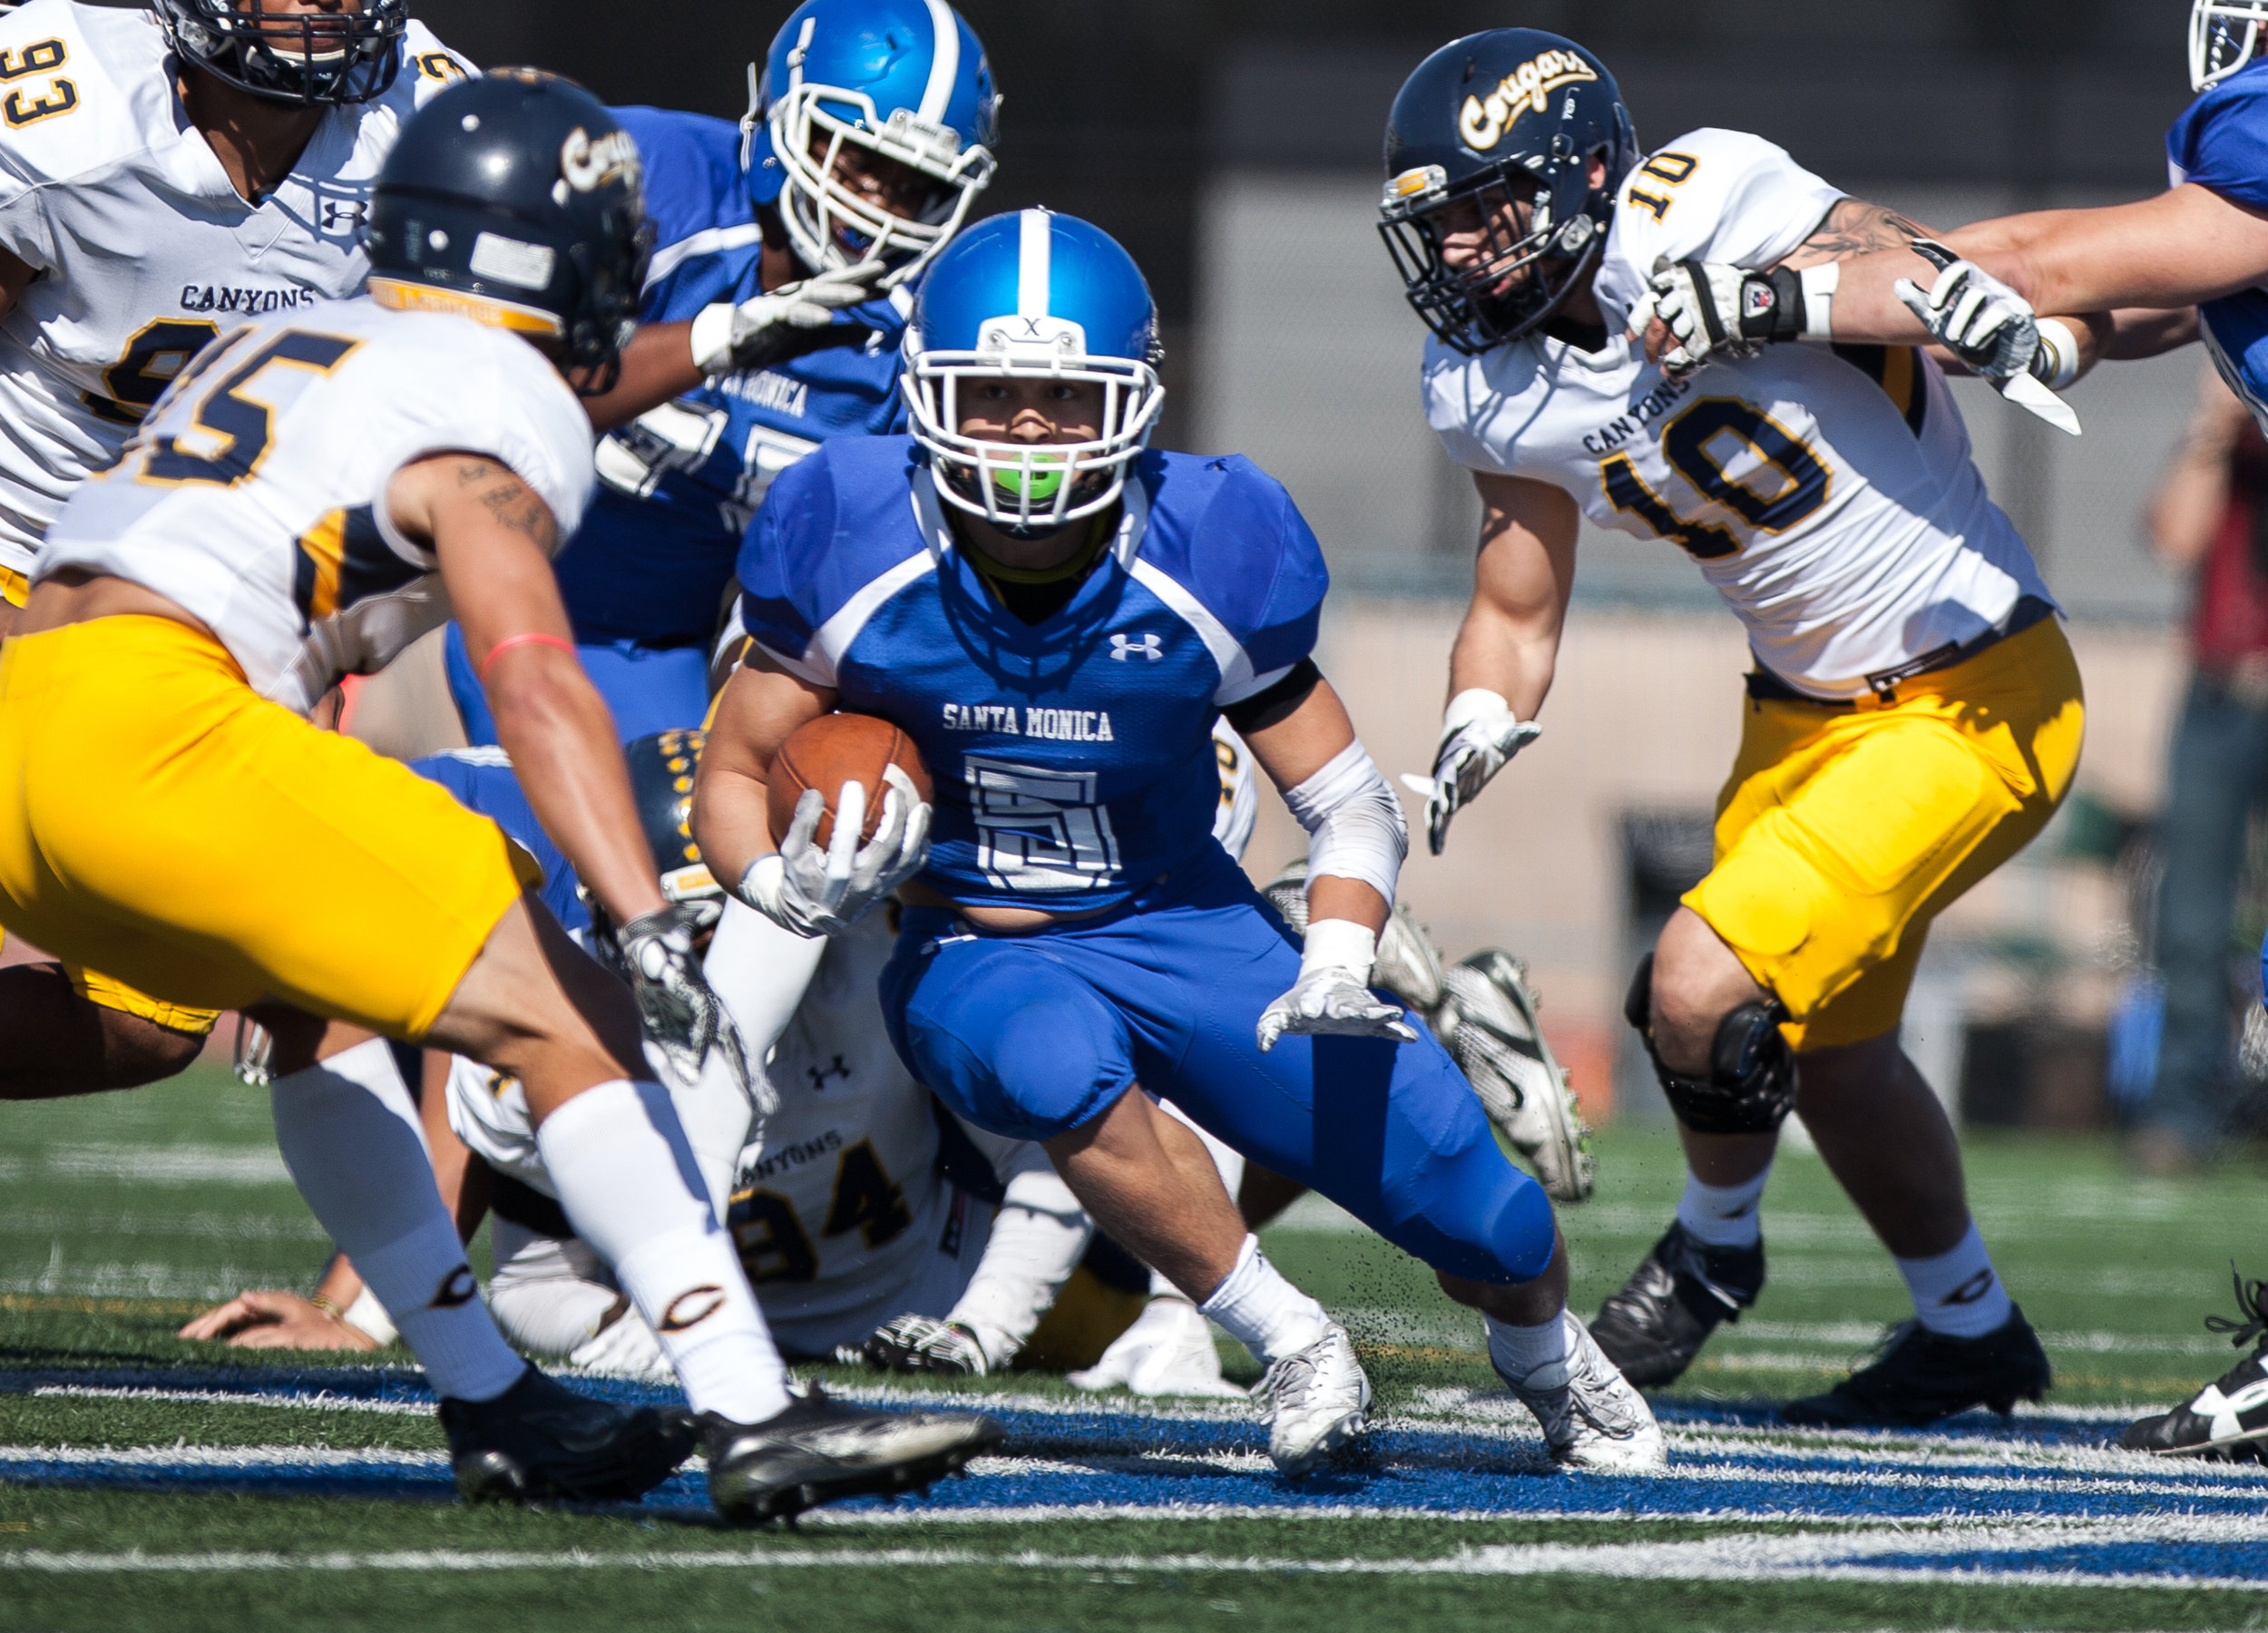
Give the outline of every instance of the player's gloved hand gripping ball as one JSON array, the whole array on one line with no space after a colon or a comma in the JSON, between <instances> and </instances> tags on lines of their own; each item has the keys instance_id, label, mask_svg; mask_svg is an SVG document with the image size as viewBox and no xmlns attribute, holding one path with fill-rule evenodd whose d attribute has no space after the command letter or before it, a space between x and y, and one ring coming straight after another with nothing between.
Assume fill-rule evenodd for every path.
<instances>
[{"instance_id":1,"label":"player's gloved hand gripping ball","mask_svg":"<svg viewBox=\"0 0 2268 1633\"><path fill-rule=\"evenodd\" d=\"M721 903L711 900L677 903L627 923L616 934L616 941L647 1035L660 1051L670 1071L687 1087L697 1082L711 1050L720 1051L740 1090L753 1100L758 1097L739 1033L701 972L697 944L721 914Z\"/></svg>"},{"instance_id":2,"label":"player's gloved hand gripping ball","mask_svg":"<svg viewBox=\"0 0 2268 1633\"><path fill-rule=\"evenodd\" d=\"M1384 1038L1410 1043L1418 1041L1399 1006L1382 1001L1368 986L1375 959L1376 934L1364 924L1344 919L1314 919L1307 925L1299 976L1291 989L1268 1005L1256 1025L1256 1038L1262 1052L1268 1052L1284 1033Z\"/></svg>"},{"instance_id":3,"label":"player's gloved hand gripping ball","mask_svg":"<svg viewBox=\"0 0 2268 1633\"><path fill-rule=\"evenodd\" d=\"M1428 843L1432 855L1442 854L1450 821L1524 746L1541 734L1539 723L1520 720L1504 697L1476 687L1458 693L1446 707L1432 777L1405 773L1401 781L1413 793L1425 797Z\"/></svg>"},{"instance_id":4,"label":"player's gloved hand gripping ball","mask_svg":"<svg viewBox=\"0 0 2268 1633\"><path fill-rule=\"evenodd\" d=\"M866 797L864 786L854 780L840 785L830 841L822 848L814 837L828 805L819 788L805 788L797 800L795 817L777 852L757 859L743 876L738 892L743 900L787 929L805 937L841 934L926 865L930 808L901 769L893 765L885 769L881 818L870 839L861 846Z\"/></svg>"}]
</instances>

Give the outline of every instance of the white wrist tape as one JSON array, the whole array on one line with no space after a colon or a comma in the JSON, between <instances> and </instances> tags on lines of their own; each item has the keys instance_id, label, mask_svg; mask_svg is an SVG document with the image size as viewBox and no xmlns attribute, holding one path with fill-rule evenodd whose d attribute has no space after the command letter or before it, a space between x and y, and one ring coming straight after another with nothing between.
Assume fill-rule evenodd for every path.
<instances>
[{"instance_id":1,"label":"white wrist tape","mask_svg":"<svg viewBox=\"0 0 2268 1633\"><path fill-rule=\"evenodd\" d=\"M2061 391L2068 387L2077 377L2080 360L2079 340L2068 326L2057 318L2038 318L2036 325L2041 353L2047 362L2047 371L2039 376L2051 390Z\"/></svg>"},{"instance_id":2,"label":"white wrist tape","mask_svg":"<svg viewBox=\"0 0 2268 1633\"><path fill-rule=\"evenodd\" d=\"M1831 322L1833 298L1839 287L1841 262L1831 261L1801 269L1799 279L1804 303L1804 325L1802 337L1804 340L1829 344L1833 338Z\"/></svg>"},{"instance_id":3,"label":"white wrist tape","mask_svg":"<svg viewBox=\"0 0 2268 1633\"><path fill-rule=\"evenodd\" d=\"M1304 944L1301 966L1303 976L1320 966L1348 972L1358 984L1368 985L1375 962L1377 934L1363 924L1343 919L1311 919Z\"/></svg>"},{"instance_id":4,"label":"white wrist tape","mask_svg":"<svg viewBox=\"0 0 2268 1633\"><path fill-rule=\"evenodd\" d=\"M1284 797L1291 813L1310 836L1308 868L1310 880L1326 875L1354 879L1373 886L1390 906L1395 898L1399 870L1408 850L1408 831L1398 798L1358 740Z\"/></svg>"},{"instance_id":5,"label":"white wrist tape","mask_svg":"<svg viewBox=\"0 0 2268 1633\"><path fill-rule=\"evenodd\" d=\"M1442 734L1446 737L1478 720L1512 712L1509 701L1501 695L1487 689L1474 688L1462 690L1451 699L1444 710Z\"/></svg>"},{"instance_id":6,"label":"white wrist tape","mask_svg":"<svg viewBox=\"0 0 2268 1633\"><path fill-rule=\"evenodd\" d=\"M391 1345L398 1337L397 1330L380 1302L367 1285L342 1314L341 1318L346 1324L357 1328L377 1343L380 1347Z\"/></svg>"},{"instance_id":7,"label":"white wrist tape","mask_svg":"<svg viewBox=\"0 0 2268 1633\"><path fill-rule=\"evenodd\" d=\"M697 314L690 326L690 351L694 366L706 376L724 371L729 365L736 308L728 301L708 305Z\"/></svg>"}]
</instances>

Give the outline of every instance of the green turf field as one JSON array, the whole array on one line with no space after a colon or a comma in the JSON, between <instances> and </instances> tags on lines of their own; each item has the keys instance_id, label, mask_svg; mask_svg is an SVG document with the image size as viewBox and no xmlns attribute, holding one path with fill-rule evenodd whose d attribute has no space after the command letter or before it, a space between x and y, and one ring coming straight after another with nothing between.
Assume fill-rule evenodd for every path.
<instances>
[{"instance_id":1,"label":"green turf field","mask_svg":"<svg viewBox=\"0 0 2268 1633\"><path fill-rule=\"evenodd\" d=\"M0 1628L737 1627L1051 1628L2211 1627L2268 1626L2268 1477L2100 1451L2120 1405L2169 1402L2228 1364L2199 1318L2230 1309L2226 1260L2268 1274L2268 1173L2245 1164L2181 1183L2129 1178L2106 1142L1978 1137L1969 1143L1973 1197L2007 1281L2049 1345L2062 1411L1945 1435L1862 1437L1777 1433L1751 1406L1832 1382L1904 1307L1896 1275L1814 1159L1784 1158L1767 1199L1768 1290L1663 1405L1677 1480L1602 1482L1549 1472L1524 1415L1493 1388L1473 1320L1443 1301L1414 1263L1307 1204L1268 1237L1277 1262L1350 1321L1378 1386L1382 1423L1371 1457L1287 1499L1236 1410L1100 1403L1031 1374L978 1386L1012 1421L1010 1454L927 1503L835 1511L789 1531L748 1536L709 1525L687 1481L634 1510L577 1515L465 1511L445 1501L437 1431L406 1376L339 1372L334 1359L216 1351L170 1337L186 1315L247 1285L308 1286L325 1248L268 1142L264 1096L206 1071L162 1090L0 1113ZM1600 1137L1598 1197L1565 1215L1581 1311L1591 1312L1662 1227L1681 1178L1672 1140L1626 1128Z\"/></svg>"}]
</instances>

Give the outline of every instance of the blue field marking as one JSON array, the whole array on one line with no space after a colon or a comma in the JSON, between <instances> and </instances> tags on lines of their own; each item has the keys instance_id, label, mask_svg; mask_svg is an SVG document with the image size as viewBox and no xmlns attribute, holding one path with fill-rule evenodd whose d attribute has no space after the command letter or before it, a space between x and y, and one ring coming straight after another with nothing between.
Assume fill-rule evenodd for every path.
<instances>
[{"instance_id":1,"label":"blue field marking","mask_svg":"<svg viewBox=\"0 0 2268 1633\"><path fill-rule=\"evenodd\" d=\"M1295 1517L1376 1514L1452 1518L1770 1521L1799 1525L1812 1540L1794 1553L1696 1543L1655 1545L1670 1574L1741 1570L1814 1572L2268 1585L2268 1472L2249 1466L2150 1460L2110 1447L2119 1413L2030 1413L2008 1423L1980 1413L1927 1432L1827 1434L1777 1430L1761 1408L1663 1403L1673 1466L1663 1476L1622 1478L1564 1474L1550 1464L1531 1422L1504 1396L1445 1391L1374 1429L1354 1461L1291 1484L1267 1465L1264 1428L1235 1407L1159 1408L1135 1402L859 1390L863 1399L986 1409L1011 1432L1002 1455L980 1461L967 1478L940 1481L924 1502L846 1504L829 1511L832 1523L980 1521L985 1517L1186 1515L1204 1511ZM269 1448L109 1450L0 1448L0 1482L176 1491L218 1491L439 1502L455 1494L441 1454ZM0 1374L0 1393L139 1391L295 1409L415 1407L434 1400L415 1369L74 1368ZM640 1511L692 1521L708 1511L703 1480L683 1472L650 1494ZM615 1380L576 1378L575 1387L625 1403L676 1403L676 1391ZM1619 1547L1572 1550L1597 1574L1648 1569L1656 1553Z\"/></svg>"}]
</instances>

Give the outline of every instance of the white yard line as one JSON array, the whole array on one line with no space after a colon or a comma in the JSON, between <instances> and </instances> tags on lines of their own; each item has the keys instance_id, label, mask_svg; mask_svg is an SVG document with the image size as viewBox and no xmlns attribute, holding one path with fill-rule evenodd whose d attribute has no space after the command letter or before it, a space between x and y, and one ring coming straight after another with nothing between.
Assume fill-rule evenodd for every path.
<instances>
[{"instance_id":1,"label":"white yard line","mask_svg":"<svg viewBox=\"0 0 2268 1633\"><path fill-rule=\"evenodd\" d=\"M856 1549L758 1548L743 1550L551 1551L425 1550L298 1554L240 1551L166 1554L0 1550L0 1569L58 1575L272 1572L567 1570L685 1569L943 1569L977 1567L1123 1575L1188 1573L1402 1577L1574 1575L1620 1579L1703 1580L1833 1580L2219 1589L2260 1591L2261 1579L2132 1572L2097 1574L2067 1569L2028 1570L2017 1564L1953 1566L1954 1556L2012 1555L2140 1541L2167 1545L2268 1541L2268 1520L2168 1517L2109 1523L1950 1526L1927 1530L1874 1529L1839 1534L1729 1535L1702 1540L1627 1544L1482 1546L1432 1559L1243 1557L1201 1553L1154 1555L985 1551L973 1549ZM1869 1565L1870 1559L1948 1556L1949 1568Z\"/></svg>"},{"instance_id":2,"label":"white yard line","mask_svg":"<svg viewBox=\"0 0 2268 1633\"><path fill-rule=\"evenodd\" d=\"M70 1385L44 1385L29 1392L33 1398L145 1401L366 1413L432 1418L435 1410L433 1404L415 1402L382 1401L318 1392L304 1394L137 1388L112 1388Z\"/></svg>"}]
</instances>

